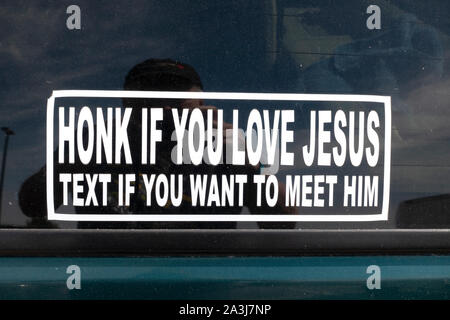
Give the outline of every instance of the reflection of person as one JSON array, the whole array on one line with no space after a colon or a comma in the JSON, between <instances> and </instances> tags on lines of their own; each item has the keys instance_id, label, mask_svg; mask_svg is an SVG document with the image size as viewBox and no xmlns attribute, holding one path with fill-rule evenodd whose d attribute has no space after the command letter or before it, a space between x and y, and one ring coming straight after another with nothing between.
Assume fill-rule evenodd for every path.
<instances>
[{"instance_id":1,"label":"reflection of person","mask_svg":"<svg viewBox=\"0 0 450 320\"><path fill-rule=\"evenodd\" d=\"M91 172L96 173L114 170L121 173L125 170L133 170L138 178L135 185L135 193L131 196L130 207L118 206L115 197L109 197L107 207L75 207L78 214L86 213L157 214L239 214L243 208L235 205L221 206L192 206L189 185L189 174L197 174L216 175L219 183L223 176L239 174L247 175L247 182L244 192L244 204L252 213L267 214L288 214L292 212L278 204L274 208L264 207L256 207L256 196L252 181L252 175L258 173L260 169L250 165L240 166L233 166L225 164L214 166L203 164L197 166L191 165L175 165L171 159L171 153L176 144L171 138L173 128L171 108L198 108L203 111L217 108L210 106L205 106L201 100L192 99L188 100L166 99L123 99L124 107L140 108L147 107L160 107L170 114L164 115L164 120L160 123L163 135L157 150L157 160L155 165L142 165L135 163L129 168L89 164L87 171L85 166L80 166L87 173ZM149 59L137 65L131 69L126 77L124 86L124 90L153 91L201 91L203 87L200 78L195 70L189 65L169 60ZM146 193L141 174L159 174L183 174L183 200L180 206L173 206L170 202L165 207L151 206L146 206L145 199ZM20 206L26 215L35 219L45 220L46 214L45 177L45 167L26 180L22 186L19 195ZM236 222L200 222L196 223L182 222L145 222L126 223L118 222L79 222L79 228L204 228L235 228ZM141 141L141 123L140 112L133 112L128 127L128 132L131 152L134 159L140 159ZM295 223L263 223L261 227L293 227ZM55 208L62 204L62 190L55 188ZM64 165L57 165L54 172L74 172L74 166L65 170ZM280 203L284 198L284 188L280 183ZM231 124L223 123L224 130L231 127ZM102 193L99 187L98 194ZM55 179L55 185L59 184ZM118 182L112 181L113 185Z\"/></svg>"}]
</instances>

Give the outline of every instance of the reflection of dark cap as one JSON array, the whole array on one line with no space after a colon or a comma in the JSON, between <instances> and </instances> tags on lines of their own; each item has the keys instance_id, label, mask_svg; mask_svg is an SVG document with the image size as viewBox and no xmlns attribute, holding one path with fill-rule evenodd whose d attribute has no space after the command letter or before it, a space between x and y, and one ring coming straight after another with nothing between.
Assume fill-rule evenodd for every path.
<instances>
[{"instance_id":1,"label":"reflection of dark cap","mask_svg":"<svg viewBox=\"0 0 450 320\"><path fill-rule=\"evenodd\" d=\"M149 59L133 67L126 76L124 87L125 90L141 90L182 91L186 91L195 86L203 89L203 87L199 76L193 67L189 65L169 59Z\"/></svg>"}]
</instances>

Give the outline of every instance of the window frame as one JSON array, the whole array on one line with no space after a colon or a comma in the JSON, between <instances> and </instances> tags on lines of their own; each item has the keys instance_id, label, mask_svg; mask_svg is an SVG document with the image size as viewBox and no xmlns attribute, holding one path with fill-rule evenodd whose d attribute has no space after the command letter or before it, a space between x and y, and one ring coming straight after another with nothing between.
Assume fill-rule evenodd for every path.
<instances>
[{"instance_id":1,"label":"window frame","mask_svg":"<svg viewBox=\"0 0 450 320\"><path fill-rule=\"evenodd\" d=\"M261 256L289 256L334 255L339 256L352 255L419 255L450 254L450 229L399 229L371 230L367 229L349 230L224 230L136 230L115 229L91 230L19 229L1 229L0 234L0 256L47 256L51 257L70 256Z\"/></svg>"}]
</instances>

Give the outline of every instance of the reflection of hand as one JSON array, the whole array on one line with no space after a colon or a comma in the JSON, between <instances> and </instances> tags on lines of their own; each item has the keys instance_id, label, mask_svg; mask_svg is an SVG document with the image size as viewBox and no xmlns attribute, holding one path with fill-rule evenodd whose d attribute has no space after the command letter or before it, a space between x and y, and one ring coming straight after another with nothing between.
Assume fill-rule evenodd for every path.
<instances>
[{"instance_id":1,"label":"reflection of hand","mask_svg":"<svg viewBox=\"0 0 450 320\"><path fill-rule=\"evenodd\" d=\"M284 183L279 182L278 185L279 190L279 194L278 201L274 209L276 214L296 214L296 207L286 207L283 201L284 201L286 192ZM224 150L231 150L233 142L233 137L231 129L233 129L233 125L231 123L223 122L222 127L223 132L224 146ZM245 170L251 177L254 175L260 174L260 163L255 166L250 164L247 155L245 158ZM213 110L213 128L218 128L217 110L219 110L214 106L200 106L199 108L206 116L207 110ZM238 146L246 146L246 142L245 135L238 134L238 138L237 140ZM250 211L257 212L262 209L254 206L253 201L249 201L251 202L246 204L250 206ZM290 228L296 224L292 222ZM265 223L269 226L273 223ZM205 115L204 117L206 120L207 118Z\"/></svg>"},{"instance_id":2,"label":"reflection of hand","mask_svg":"<svg viewBox=\"0 0 450 320\"><path fill-rule=\"evenodd\" d=\"M194 109L198 109L202 112L205 125L205 129L211 128L208 122L208 110L211 118L211 109L212 111L212 129L222 130L223 145L224 159L226 164L226 159L225 154L226 150L232 150L233 144L233 125L223 121L223 116L219 117L219 109L214 106L208 106L202 105L198 106L192 105L182 107L181 109L188 109L190 114ZM279 188L279 200L274 208L264 208L265 213L284 214L296 214L295 208L287 207L284 205L283 201L285 197L285 187L283 183L279 182L278 184ZM246 155L245 160L245 165L241 166L234 166L232 165L228 168L233 168L230 173L234 173L241 172L241 174L248 174L251 182L253 175L260 175L260 164L255 166L250 164L248 157ZM255 198L256 200L254 184L250 183L250 187L248 197L246 197L247 202L245 205L249 207L250 211L255 213L261 211L263 208L256 207ZM244 134L238 134L236 141L239 146L246 146L246 139ZM173 107L167 106L163 109L170 111ZM186 121L188 124L189 120Z\"/></svg>"},{"instance_id":3,"label":"reflection of hand","mask_svg":"<svg viewBox=\"0 0 450 320\"><path fill-rule=\"evenodd\" d=\"M224 150L232 150L233 144L233 134L232 130L233 128L233 124L222 121L221 126L222 124L223 140ZM218 123L217 108L214 106L201 106L200 108L206 115L207 110L213 110L213 128L218 129ZM255 165L251 165L247 156L245 158L245 167L249 170L251 174L259 174L260 168L260 164ZM238 132L236 141L238 146L244 146L244 150L246 147L246 139L245 134L243 135Z\"/></svg>"}]
</instances>

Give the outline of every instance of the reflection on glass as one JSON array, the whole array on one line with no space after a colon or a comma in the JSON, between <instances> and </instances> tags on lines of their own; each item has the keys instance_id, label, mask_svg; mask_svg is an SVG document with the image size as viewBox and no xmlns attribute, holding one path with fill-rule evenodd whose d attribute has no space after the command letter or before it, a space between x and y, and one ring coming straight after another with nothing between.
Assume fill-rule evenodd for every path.
<instances>
[{"instance_id":1,"label":"reflection on glass","mask_svg":"<svg viewBox=\"0 0 450 320\"><path fill-rule=\"evenodd\" d=\"M221 92L271 92L391 95L393 113L390 218L387 223L296 223L295 228L404 228L449 227L447 204L450 154L448 53L449 49L448 3L444 1L411 2L405 1L376 1L381 10L381 30L371 30L366 27L368 1L312 1L268 0L230 2L202 1L194 4L180 1L148 2L135 1L125 4L116 0L103 5L85 1L78 1L82 16L82 30L67 30L64 5L47 1L39 1L24 8L21 3L8 1L0 6L2 37L0 46L2 82L0 94L3 103L0 112L0 125L15 129L14 143L9 145L7 163L4 178L1 222L3 226L76 228L81 226L76 223L48 222L41 190L44 179L46 123L45 112L46 100L53 90L72 89L123 89L123 79L131 67L150 58L170 58L194 66L202 81L190 87L172 80L173 90L199 90ZM296 135L308 130L308 105L298 105L295 114ZM158 80L143 89L169 88ZM259 226L245 223L226 227L254 228ZM31 177L41 180L26 190ZM242 112L249 112L254 105L242 106ZM202 105L200 101L186 101L185 104ZM223 121L230 122L229 112ZM125 88L129 85L132 81L128 77ZM144 223L133 227L146 227ZM217 107L233 107L225 104Z\"/></svg>"}]
</instances>

